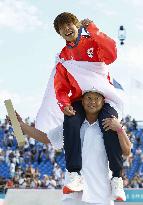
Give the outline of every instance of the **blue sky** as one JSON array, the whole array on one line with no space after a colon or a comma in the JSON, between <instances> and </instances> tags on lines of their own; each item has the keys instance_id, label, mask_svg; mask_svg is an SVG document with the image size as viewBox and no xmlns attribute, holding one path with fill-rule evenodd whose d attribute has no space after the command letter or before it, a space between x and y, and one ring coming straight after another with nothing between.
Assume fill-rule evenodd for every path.
<instances>
[{"instance_id":1,"label":"blue sky","mask_svg":"<svg viewBox=\"0 0 143 205\"><path fill-rule=\"evenodd\" d=\"M54 65L56 53L59 53L61 49L65 44L64 40L54 32L53 24L54 18L60 13L64 11L72 12L80 19L88 18L94 21L97 26L104 32L116 40L118 49L118 59L109 67L114 78L122 84L125 89L127 95L126 99L125 112L130 114L138 120L143 120L143 111L141 97L143 100L143 82L142 78L143 74L143 16L142 12L143 8L143 0L57 0L0 0L0 118L4 118L6 113L3 101L6 99L11 98L16 109L23 117L29 116L34 119L39 108L50 73ZM119 25L123 25L126 29L127 35L125 45L121 47L117 37ZM138 82L139 89L135 88Z\"/></svg>"}]
</instances>

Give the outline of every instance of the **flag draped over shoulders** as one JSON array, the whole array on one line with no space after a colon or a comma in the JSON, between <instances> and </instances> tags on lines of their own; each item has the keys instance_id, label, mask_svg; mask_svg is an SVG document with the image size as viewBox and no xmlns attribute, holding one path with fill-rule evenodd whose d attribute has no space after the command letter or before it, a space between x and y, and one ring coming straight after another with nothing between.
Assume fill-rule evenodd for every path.
<instances>
[{"instance_id":1,"label":"flag draped over shoulders","mask_svg":"<svg viewBox=\"0 0 143 205\"><path fill-rule=\"evenodd\" d=\"M104 63L98 62L79 61L71 60L65 60L67 61L62 61L60 62L74 78L77 82L82 92L93 90L93 87L98 92L102 93L107 101L107 102L112 104L118 110L122 110L123 108L123 104L122 100L120 96L116 91L116 90L113 85L110 84L107 78L108 72L108 70ZM59 126L61 126L63 122L64 118L64 116L58 105L54 89L54 77L56 69L56 67L52 70L43 99L42 103L37 115L36 120L36 128L46 133L50 132Z\"/></svg>"}]
</instances>

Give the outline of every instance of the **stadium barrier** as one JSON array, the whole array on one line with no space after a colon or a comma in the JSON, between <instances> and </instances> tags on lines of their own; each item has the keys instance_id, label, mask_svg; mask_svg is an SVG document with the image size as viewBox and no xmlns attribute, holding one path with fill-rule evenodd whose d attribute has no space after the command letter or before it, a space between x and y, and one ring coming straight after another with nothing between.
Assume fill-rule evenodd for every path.
<instances>
[{"instance_id":1,"label":"stadium barrier","mask_svg":"<svg viewBox=\"0 0 143 205\"><path fill-rule=\"evenodd\" d=\"M61 196L62 198L61 191L59 190L41 189L9 189L7 193L5 199L5 205L62 205ZM115 202L115 205L139 205L143 204L143 189L126 189L127 202L123 203L117 202ZM2 196L4 195L0 195L0 199Z\"/></svg>"}]
</instances>

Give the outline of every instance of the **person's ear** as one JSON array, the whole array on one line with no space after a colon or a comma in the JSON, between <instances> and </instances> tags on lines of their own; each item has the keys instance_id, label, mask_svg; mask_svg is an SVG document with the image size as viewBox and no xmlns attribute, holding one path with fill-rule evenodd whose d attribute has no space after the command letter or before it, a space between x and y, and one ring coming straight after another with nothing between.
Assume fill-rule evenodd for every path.
<instances>
[{"instance_id":1,"label":"person's ear","mask_svg":"<svg viewBox=\"0 0 143 205\"><path fill-rule=\"evenodd\" d=\"M83 105L83 98L82 96L81 103L82 101L82 107Z\"/></svg>"}]
</instances>

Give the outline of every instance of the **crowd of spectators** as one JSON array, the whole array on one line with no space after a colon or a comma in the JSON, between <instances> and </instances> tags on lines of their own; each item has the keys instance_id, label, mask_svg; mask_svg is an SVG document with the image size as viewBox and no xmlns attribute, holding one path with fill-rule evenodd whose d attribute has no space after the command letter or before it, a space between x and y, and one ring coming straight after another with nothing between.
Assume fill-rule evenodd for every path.
<instances>
[{"instance_id":1,"label":"crowd of spectators","mask_svg":"<svg viewBox=\"0 0 143 205\"><path fill-rule=\"evenodd\" d=\"M123 118L122 124L123 123L129 138L132 144L131 152L130 156L126 157L123 157L124 161L123 165L124 169L123 171L124 187L127 188L143 188L143 169L142 171L143 163L143 140L142 142L143 134L143 130L142 128L138 128L138 125L135 119L132 119L131 116L126 116L124 120ZM132 175L130 178L129 174L133 171ZM138 161L136 164L135 160L137 157Z\"/></svg>"},{"instance_id":2,"label":"crowd of spectators","mask_svg":"<svg viewBox=\"0 0 143 205\"><path fill-rule=\"evenodd\" d=\"M56 157L61 154L64 150L56 151L52 148L51 144L47 145L47 146L41 143L36 141L32 138L25 136L25 146L21 148L18 147L17 142L12 129L11 124L10 126L6 119L4 122L0 122L0 131L1 135L0 150L0 167L4 162L8 166L9 170L9 176L7 179L7 186L10 188L51 188L55 189L63 187L64 172L61 168L56 161ZM39 166L45 163L49 162L50 160L49 166L51 169L50 174L44 174L40 172ZM26 119L26 122L34 127L34 123L30 123L28 119ZM0 172L0 177L2 174Z\"/></svg>"},{"instance_id":3,"label":"crowd of spectators","mask_svg":"<svg viewBox=\"0 0 143 205\"><path fill-rule=\"evenodd\" d=\"M36 141L28 136L25 136L25 145L23 148L19 148L17 145L16 139L13 133L12 127L11 126L6 119L2 123L0 120L0 167L4 163L6 164L9 170L9 177L5 177L0 175L2 177L7 181L7 187L12 188L48 188L59 189L63 186L65 166L61 167L57 160L58 156L63 154L63 159L64 157L63 150L59 151L55 151L50 144L46 146L41 143ZM128 116L122 120L124 126L132 144L132 151L129 157L124 157L124 169L123 171L124 187L129 188L143 188L143 171L142 167L143 161L143 151L142 147L143 147L141 138L143 135L143 131L141 128L139 133L138 130L138 126L136 120L131 118L131 116ZM48 162L50 167L52 167L49 173L43 174L40 169L40 165L43 166ZM131 171L133 166L135 157L138 157L138 165L135 170ZM25 121L33 126L34 126L34 123L30 123L29 117ZM2 178L0 178L0 181L2 181Z\"/></svg>"}]
</instances>

